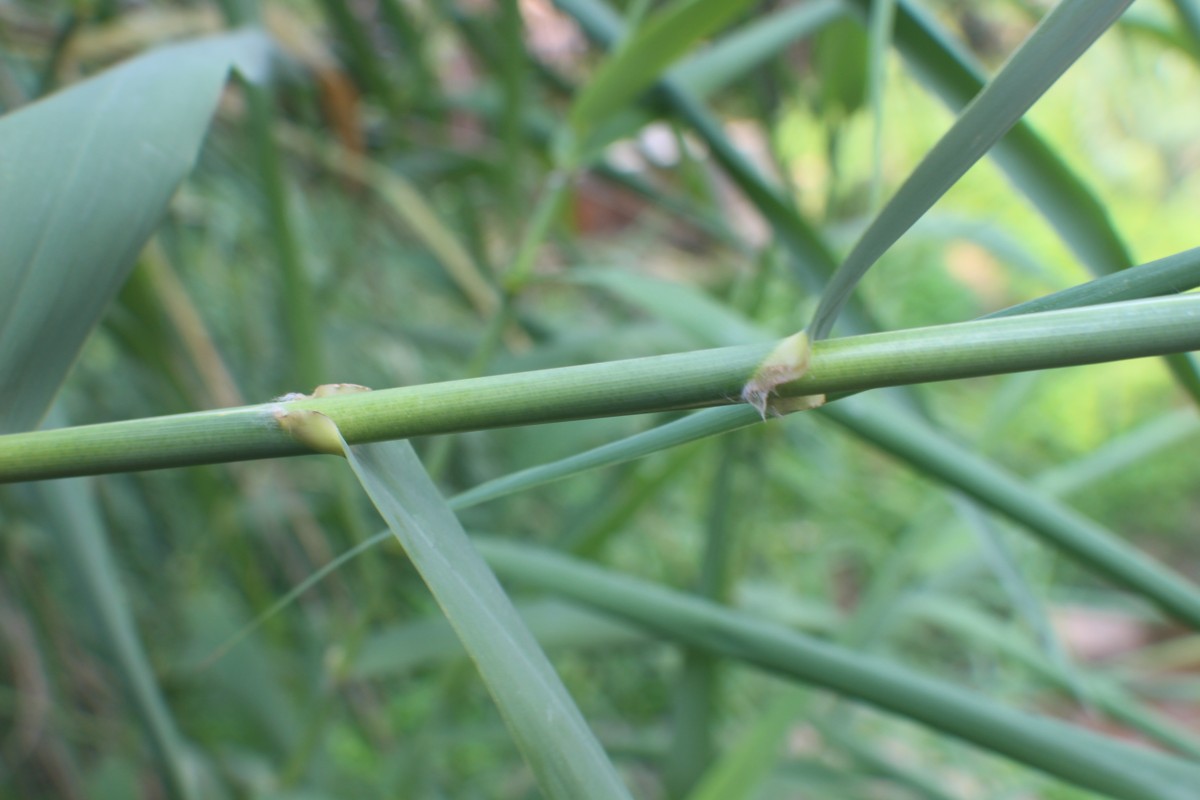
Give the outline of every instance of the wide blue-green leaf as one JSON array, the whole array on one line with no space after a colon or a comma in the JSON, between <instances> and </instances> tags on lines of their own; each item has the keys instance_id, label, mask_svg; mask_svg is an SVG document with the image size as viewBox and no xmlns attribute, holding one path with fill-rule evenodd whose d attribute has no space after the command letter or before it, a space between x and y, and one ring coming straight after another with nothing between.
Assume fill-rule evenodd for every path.
<instances>
[{"instance_id":1,"label":"wide blue-green leaf","mask_svg":"<svg viewBox=\"0 0 1200 800\"><path fill-rule=\"evenodd\" d=\"M0 118L0 317L0 432L26 430L37 425L90 331L123 282L136 257L164 213L171 195L192 167L231 66L254 76L264 71L270 44L263 34L247 31L159 49Z\"/></svg>"}]
</instances>

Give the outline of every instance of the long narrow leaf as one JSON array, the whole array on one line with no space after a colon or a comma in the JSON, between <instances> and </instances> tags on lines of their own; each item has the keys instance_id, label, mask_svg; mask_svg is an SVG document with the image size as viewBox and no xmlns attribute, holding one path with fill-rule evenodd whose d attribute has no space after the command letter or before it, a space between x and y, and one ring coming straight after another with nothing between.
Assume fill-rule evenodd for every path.
<instances>
[{"instance_id":1,"label":"long narrow leaf","mask_svg":"<svg viewBox=\"0 0 1200 800\"><path fill-rule=\"evenodd\" d=\"M927 211L963 174L989 150L1076 59L1112 24L1132 0L1064 0L1045 17L1040 25L997 75L967 107L956 122L927 155L873 221L831 279L807 330L812 340L828 337L837 315L858 282L883 253Z\"/></svg>"},{"instance_id":2,"label":"long narrow leaf","mask_svg":"<svg viewBox=\"0 0 1200 800\"><path fill-rule=\"evenodd\" d=\"M991 151L991 157L1019 190L1035 205L1080 260L1093 274L1102 275L1128 267L1132 262L1128 250L1113 226L1106 209L1084 183L1024 120L1016 123ZM898 0L894 42L916 75L954 111L964 108L984 88L983 70L964 49L957 44L934 17L911 0ZM866 14L872 0L851 0Z\"/></svg>"},{"instance_id":3,"label":"long narrow leaf","mask_svg":"<svg viewBox=\"0 0 1200 800\"><path fill-rule=\"evenodd\" d=\"M590 798L625 798L629 795L546 657L487 566L479 556L407 441L342 447L357 476L443 610L475 664L546 796L566 800Z\"/></svg>"},{"instance_id":4,"label":"long narrow leaf","mask_svg":"<svg viewBox=\"0 0 1200 800\"><path fill-rule=\"evenodd\" d=\"M98 643L105 652L145 733L168 796L178 799L197 797L197 782L188 761L185 745L155 675L135 624L129 602L103 526L91 483L87 478L48 482L40 488L40 496L53 524L56 539L76 578L81 600L98 634Z\"/></svg>"},{"instance_id":5,"label":"long narrow leaf","mask_svg":"<svg viewBox=\"0 0 1200 800\"><path fill-rule=\"evenodd\" d=\"M629 41L606 61L576 99L569 114L569 122L577 135L585 134L651 85L668 65L681 56L700 39L716 30L748 5L748 0L677 0L673 4L655 14L636 30Z\"/></svg>"},{"instance_id":6,"label":"long narrow leaf","mask_svg":"<svg viewBox=\"0 0 1200 800\"><path fill-rule=\"evenodd\" d=\"M848 9L843 0L812 0L804 3L780 8L745 24L705 49L689 57L670 70L670 79L682 89L699 97L705 97L745 76L750 70L773 57L789 45L808 36L844 14Z\"/></svg>"},{"instance_id":7,"label":"long narrow leaf","mask_svg":"<svg viewBox=\"0 0 1200 800\"><path fill-rule=\"evenodd\" d=\"M993 148L990 155L1010 180L1038 209L1071 250L1092 273L1100 276L1129 267L1134 261L1104 207L1090 189L1024 121L1019 121ZM895 42L918 76L954 110L966 106L984 87L981 69L966 52L957 46L935 19L910 0L898 0ZM1200 367L1193 356L1181 354L1164 359L1180 384L1196 401L1200 403ZM1190 31L1196 31L1195 21L1200 18L1193 0L1178 0L1176 7ZM872 0L852 0L866 14Z\"/></svg>"}]
</instances>

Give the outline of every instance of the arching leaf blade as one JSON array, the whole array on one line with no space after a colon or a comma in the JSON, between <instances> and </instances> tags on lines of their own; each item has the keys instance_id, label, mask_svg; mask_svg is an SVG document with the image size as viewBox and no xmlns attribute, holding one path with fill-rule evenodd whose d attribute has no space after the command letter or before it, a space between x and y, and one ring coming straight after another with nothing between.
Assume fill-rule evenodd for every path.
<instances>
[{"instance_id":1,"label":"arching leaf blade","mask_svg":"<svg viewBox=\"0 0 1200 800\"><path fill-rule=\"evenodd\" d=\"M882 209L831 278L807 331L813 341L827 337L837 316L859 280L877 261L943 194L1003 136L1077 58L1115 21L1132 0L1064 0L1043 19L1039 26L1002 69L973 100Z\"/></svg>"}]
</instances>

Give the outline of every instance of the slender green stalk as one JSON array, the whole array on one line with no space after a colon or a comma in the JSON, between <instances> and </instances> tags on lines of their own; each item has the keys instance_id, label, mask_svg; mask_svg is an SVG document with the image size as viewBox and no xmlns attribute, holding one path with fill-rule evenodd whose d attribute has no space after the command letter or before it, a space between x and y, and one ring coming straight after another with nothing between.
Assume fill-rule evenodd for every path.
<instances>
[{"instance_id":1,"label":"slender green stalk","mask_svg":"<svg viewBox=\"0 0 1200 800\"><path fill-rule=\"evenodd\" d=\"M0 482L235 461L315 452L282 430L276 417L288 408L318 411L331 417L351 443L525 424L735 404L742 387L774 345L767 343L382 390L372 392L18 434L0 437ZM784 396L812 395L1086 364L1200 349L1200 296L1183 295L830 340L816 343L808 374L779 388Z\"/></svg>"}]
</instances>

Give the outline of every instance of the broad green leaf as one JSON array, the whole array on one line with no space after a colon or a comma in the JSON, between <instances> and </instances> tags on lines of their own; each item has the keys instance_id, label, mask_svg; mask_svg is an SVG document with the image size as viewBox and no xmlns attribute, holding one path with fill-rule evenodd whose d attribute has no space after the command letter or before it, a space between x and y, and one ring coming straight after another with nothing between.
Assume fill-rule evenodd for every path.
<instances>
[{"instance_id":1,"label":"broad green leaf","mask_svg":"<svg viewBox=\"0 0 1200 800\"><path fill-rule=\"evenodd\" d=\"M584 138L657 80L661 73L699 40L714 32L749 5L749 0L676 0L671 5L657 12L634 31L627 42L604 62L583 91L577 96L569 113L569 123L575 137Z\"/></svg>"},{"instance_id":2,"label":"broad green leaf","mask_svg":"<svg viewBox=\"0 0 1200 800\"><path fill-rule=\"evenodd\" d=\"M615 771L547 659L487 565L483 562L406 440L342 447L357 476L441 607L476 666L546 797L564 800L630 797Z\"/></svg>"},{"instance_id":3,"label":"broad green leaf","mask_svg":"<svg viewBox=\"0 0 1200 800\"><path fill-rule=\"evenodd\" d=\"M830 280L807 331L814 342L828 336L840 310L863 275L944 193L998 141L1077 58L1112 24L1132 0L1064 0L1045 17L1034 32L994 78L965 109L948 132L936 144L872 222Z\"/></svg>"},{"instance_id":4,"label":"broad green leaf","mask_svg":"<svg viewBox=\"0 0 1200 800\"><path fill-rule=\"evenodd\" d=\"M480 550L497 572L529 586L551 592L614 615L668 639L805 683L819 686L901 716L1058 777L1074 785L1125 800L1186 800L1200 780L1200 767L1174 757L1126 744L1069 724L1009 708L980 695L922 675L903 666L813 638L721 605L534 547L476 537Z\"/></svg>"},{"instance_id":5,"label":"broad green leaf","mask_svg":"<svg viewBox=\"0 0 1200 800\"><path fill-rule=\"evenodd\" d=\"M231 66L253 76L263 73L270 44L261 33L247 31L159 49L0 118L0 331L0 431L27 430L37 424L88 335L126 277L134 259L158 223L173 192L191 168Z\"/></svg>"}]
</instances>

